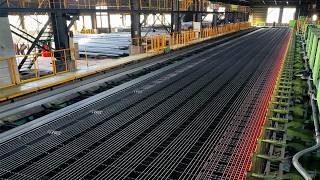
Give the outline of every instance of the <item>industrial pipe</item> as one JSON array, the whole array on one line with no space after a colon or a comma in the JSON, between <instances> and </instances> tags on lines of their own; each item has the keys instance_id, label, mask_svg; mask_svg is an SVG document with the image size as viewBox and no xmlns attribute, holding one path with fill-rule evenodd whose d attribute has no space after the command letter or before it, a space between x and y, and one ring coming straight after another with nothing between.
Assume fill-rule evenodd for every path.
<instances>
[{"instance_id":1,"label":"industrial pipe","mask_svg":"<svg viewBox=\"0 0 320 180\"><path fill-rule=\"evenodd\" d=\"M320 138L319 121L317 107L315 101L316 98L315 97L313 88L311 82L311 78L309 75L308 80L308 89L310 98L310 102L312 109L312 115L314 123L315 130L315 134L316 144L313 146L298 152L293 157L292 161L294 166L301 175L307 180L312 180L312 176L305 170L299 162L299 158L308 153L310 153L320 148ZM304 57L305 63L305 70L308 71L309 71L307 60L306 56Z\"/></svg>"}]
</instances>

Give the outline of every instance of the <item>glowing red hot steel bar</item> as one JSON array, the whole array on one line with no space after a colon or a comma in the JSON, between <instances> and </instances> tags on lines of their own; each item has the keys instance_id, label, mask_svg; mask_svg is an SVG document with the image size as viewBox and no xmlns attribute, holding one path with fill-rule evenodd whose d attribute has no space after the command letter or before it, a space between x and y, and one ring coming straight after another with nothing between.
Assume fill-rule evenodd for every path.
<instances>
[{"instance_id":1,"label":"glowing red hot steel bar","mask_svg":"<svg viewBox=\"0 0 320 180\"><path fill-rule=\"evenodd\" d=\"M255 150L256 146L256 142L261 133L261 128L266 121L266 116L267 112L273 93L275 89L277 79L280 74L280 71L285 59L289 45L290 40L292 32L290 32L286 37L280 50L273 69L268 75L267 80L264 85L264 89L260 93L259 97L256 101L253 112L239 140L227 165L222 175L222 179L235 179L239 180L241 179L245 179L246 172L250 170L251 166L251 158Z\"/></svg>"}]
</instances>

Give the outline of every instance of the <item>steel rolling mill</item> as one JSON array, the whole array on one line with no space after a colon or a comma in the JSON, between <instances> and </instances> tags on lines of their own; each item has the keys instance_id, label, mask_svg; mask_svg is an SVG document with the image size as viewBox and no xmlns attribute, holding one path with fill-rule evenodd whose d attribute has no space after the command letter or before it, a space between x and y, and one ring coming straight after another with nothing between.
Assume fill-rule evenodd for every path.
<instances>
[{"instance_id":1,"label":"steel rolling mill","mask_svg":"<svg viewBox=\"0 0 320 180\"><path fill-rule=\"evenodd\" d=\"M151 58L149 63L144 62L139 69L136 64L128 65L125 70L119 70L123 75L117 83L114 79L104 91L99 91L95 87L107 82L102 78L94 84L86 91L66 100L70 101L74 98L80 98L67 106L48 113L42 102L30 106L43 106L38 119L0 134L0 179L244 179L251 166L251 157L256 147L256 141L260 134L278 75L288 48L288 43L293 31L288 28L262 28L246 30L216 39L206 41L200 45L186 48L167 55ZM56 97L63 100L63 93L69 93L67 89L59 94L43 96L43 100ZM11 109L16 115L29 109ZM29 112L28 116L39 112ZM108 78L119 75L110 74ZM77 90L80 86L71 88ZM154 67L150 70L151 62ZM163 63L169 59L170 63Z\"/></svg>"},{"instance_id":2,"label":"steel rolling mill","mask_svg":"<svg viewBox=\"0 0 320 180\"><path fill-rule=\"evenodd\" d=\"M316 180L320 177L320 3L315 0L35 0L0 0L0 180L136 180L162 179L167 180L258 180L269 179Z\"/></svg>"}]
</instances>

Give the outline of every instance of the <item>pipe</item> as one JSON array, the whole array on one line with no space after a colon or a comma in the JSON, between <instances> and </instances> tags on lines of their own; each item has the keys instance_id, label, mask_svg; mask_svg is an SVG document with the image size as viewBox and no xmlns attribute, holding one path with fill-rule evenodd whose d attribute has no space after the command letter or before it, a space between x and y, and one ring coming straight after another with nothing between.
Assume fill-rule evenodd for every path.
<instances>
[{"instance_id":1,"label":"pipe","mask_svg":"<svg viewBox=\"0 0 320 180\"><path fill-rule=\"evenodd\" d=\"M315 131L315 136L316 144L313 146L298 152L293 157L292 161L294 166L301 175L307 180L312 180L312 176L305 170L299 162L299 158L308 153L315 151L320 148L320 132L318 115L317 108L315 101L316 98L315 97L313 88L311 82L311 78L309 75L308 80L308 87L310 99L310 103L312 108L312 115L314 123ZM305 62L305 68L307 72L309 70L307 60L307 58L304 58Z\"/></svg>"},{"instance_id":2,"label":"pipe","mask_svg":"<svg viewBox=\"0 0 320 180\"><path fill-rule=\"evenodd\" d=\"M318 119L317 108L314 99L314 95L313 93L309 93L310 97L312 110L312 114L314 122L316 138L316 144L313 146L303 150L299 152L294 155L292 161L294 166L301 175L307 180L312 180L312 176L305 170L299 162L299 158L308 153L310 153L320 148L320 139L319 126ZM310 77L308 80L309 92L313 92L312 89Z\"/></svg>"}]
</instances>

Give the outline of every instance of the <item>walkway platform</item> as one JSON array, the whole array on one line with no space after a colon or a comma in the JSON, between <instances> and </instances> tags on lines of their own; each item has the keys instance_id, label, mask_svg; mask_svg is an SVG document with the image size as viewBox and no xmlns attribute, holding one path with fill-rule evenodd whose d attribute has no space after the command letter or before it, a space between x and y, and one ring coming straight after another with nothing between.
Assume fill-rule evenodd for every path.
<instances>
[{"instance_id":1,"label":"walkway platform","mask_svg":"<svg viewBox=\"0 0 320 180\"><path fill-rule=\"evenodd\" d=\"M145 54L134 55L122 58L116 59L106 59L100 60L90 61L90 66L86 67L85 63L81 63L77 70L73 72L67 72L62 74L58 74L54 76L48 77L33 81L13 86L1 89L0 90L0 102L14 98L34 92L35 92L71 81L85 77L104 71L107 71L119 66L127 64L132 62L141 60L145 58L151 57L156 55L159 53L143 53Z\"/></svg>"}]
</instances>

